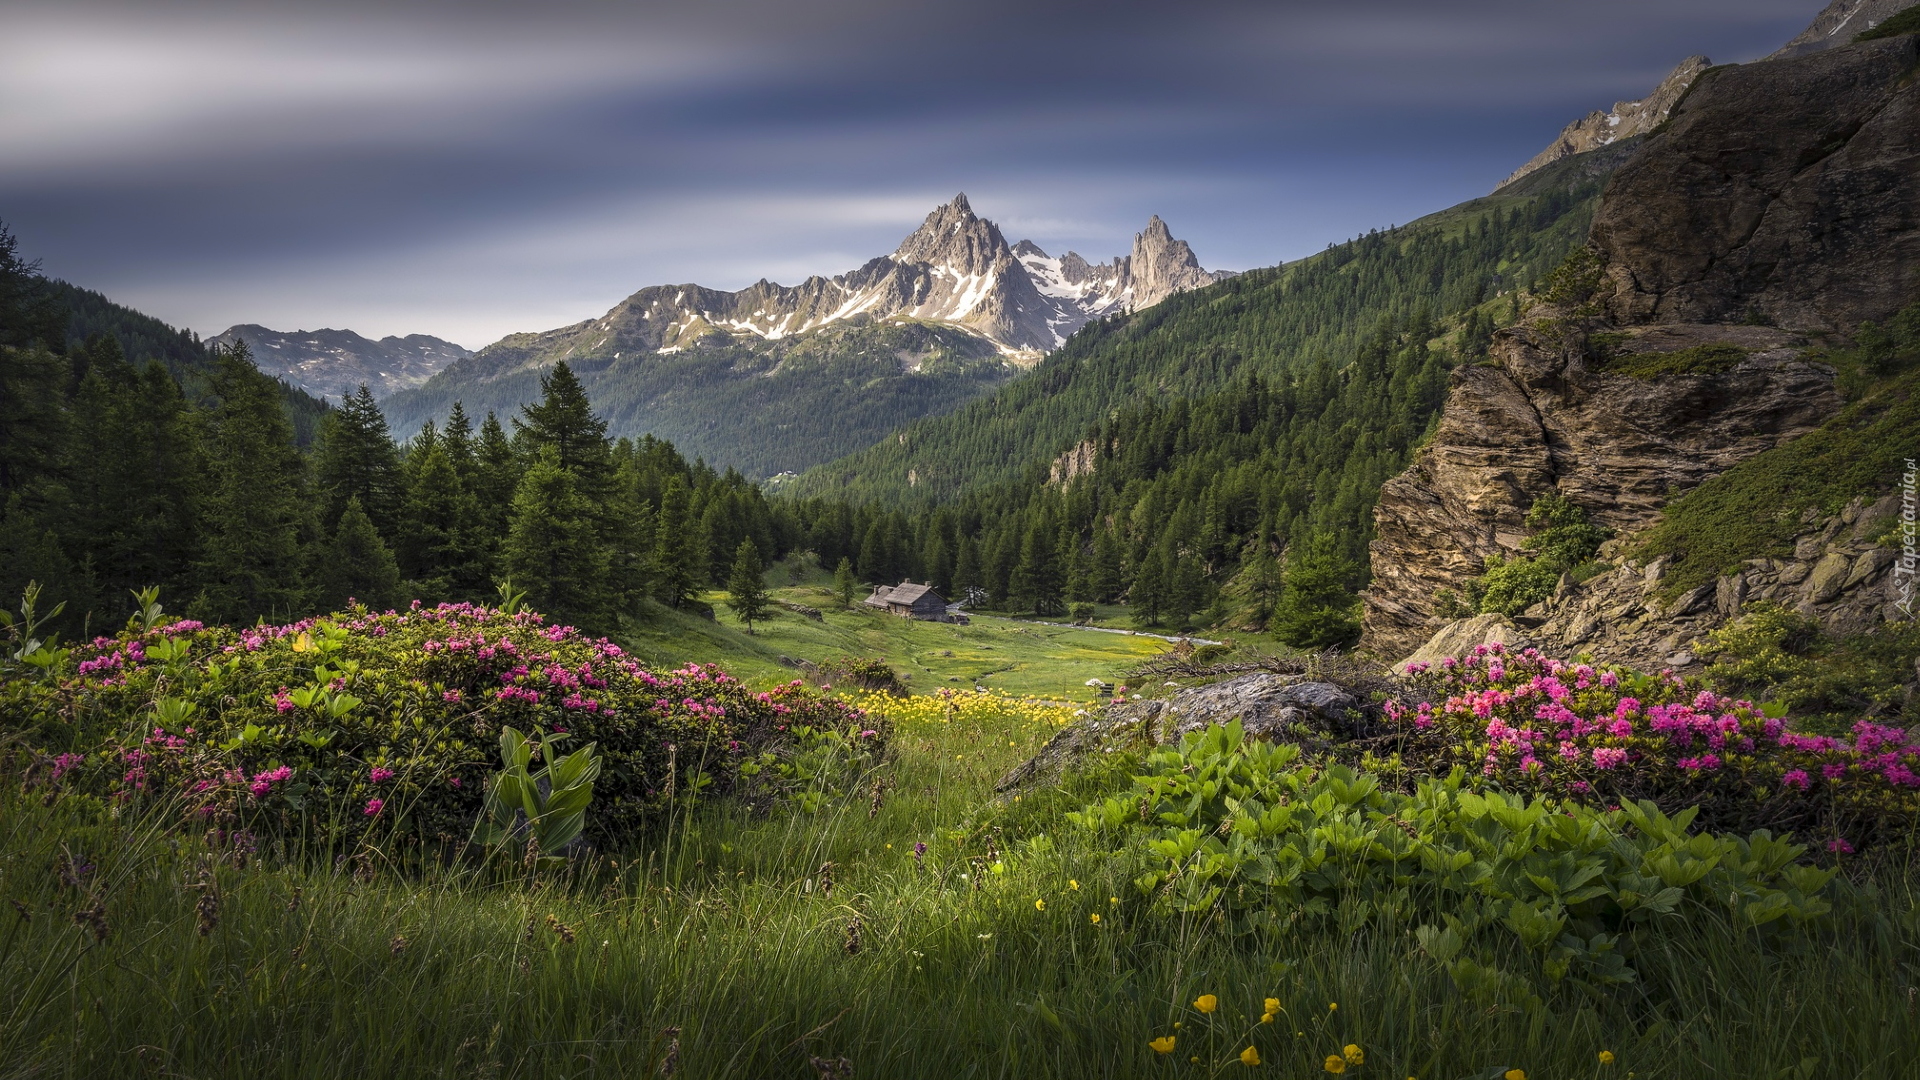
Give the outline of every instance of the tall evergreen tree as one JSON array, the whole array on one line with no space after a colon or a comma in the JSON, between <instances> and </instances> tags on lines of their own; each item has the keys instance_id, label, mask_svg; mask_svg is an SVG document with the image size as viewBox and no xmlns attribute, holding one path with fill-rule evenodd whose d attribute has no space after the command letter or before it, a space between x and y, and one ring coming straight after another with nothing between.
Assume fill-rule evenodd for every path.
<instances>
[{"instance_id":1,"label":"tall evergreen tree","mask_svg":"<svg viewBox=\"0 0 1920 1080\"><path fill-rule=\"evenodd\" d=\"M1272 619L1272 629L1282 641L1299 648L1324 649L1349 645L1360 636L1360 624L1352 581L1359 569L1341 554L1336 539L1323 533L1312 537L1289 553L1285 570L1283 590Z\"/></svg>"},{"instance_id":2,"label":"tall evergreen tree","mask_svg":"<svg viewBox=\"0 0 1920 1080\"><path fill-rule=\"evenodd\" d=\"M728 595L727 604L746 624L749 636L753 633L753 622L763 619L770 607L771 599L764 580L764 564L757 548L751 540L743 539L737 548L727 583Z\"/></svg>"},{"instance_id":3,"label":"tall evergreen tree","mask_svg":"<svg viewBox=\"0 0 1920 1080\"><path fill-rule=\"evenodd\" d=\"M842 609L850 609L858 589L858 585L850 558L842 557L836 567L834 591L839 600Z\"/></svg>"},{"instance_id":4,"label":"tall evergreen tree","mask_svg":"<svg viewBox=\"0 0 1920 1080\"><path fill-rule=\"evenodd\" d=\"M335 611L344 609L350 600L356 600L377 611L393 607L399 602L399 569L391 552L362 508L357 497L349 497L330 541L323 549L324 554L316 570L316 599L321 610Z\"/></svg>"},{"instance_id":5,"label":"tall evergreen tree","mask_svg":"<svg viewBox=\"0 0 1920 1080\"><path fill-rule=\"evenodd\" d=\"M364 383L355 394L344 398L340 407L329 412L322 420L321 444L315 462L315 480L325 504L322 521L330 528L338 519L349 499L358 499L367 517L386 538L395 537L404 490L399 455L385 418Z\"/></svg>"},{"instance_id":6,"label":"tall evergreen tree","mask_svg":"<svg viewBox=\"0 0 1920 1080\"><path fill-rule=\"evenodd\" d=\"M279 385L254 367L243 341L217 350L210 386L218 401L206 417L202 442L207 468L199 577L202 589L191 610L207 621L243 622L263 616L287 617L304 608L302 543L309 525L305 496L306 466L294 444L293 426L282 404Z\"/></svg>"},{"instance_id":7,"label":"tall evergreen tree","mask_svg":"<svg viewBox=\"0 0 1920 1080\"><path fill-rule=\"evenodd\" d=\"M594 531L594 507L580 492L573 474L560 466L558 452L551 446L545 448L523 477L514 498L512 523L503 551L504 568L515 587L525 592L530 605L551 615L589 626L601 625L604 614L602 586L607 570L607 552Z\"/></svg>"}]
</instances>

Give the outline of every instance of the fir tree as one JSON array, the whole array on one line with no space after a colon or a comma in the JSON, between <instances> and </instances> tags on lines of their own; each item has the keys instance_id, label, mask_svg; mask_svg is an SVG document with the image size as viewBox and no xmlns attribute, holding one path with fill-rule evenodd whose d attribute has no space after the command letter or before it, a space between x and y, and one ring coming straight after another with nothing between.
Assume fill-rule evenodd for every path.
<instances>
[{"instance_id":1,"label":"fir tree","mask_svg":"<svg viewBox=\"0 0 1920 1080\"><path fill-rule=\"evenodd\" d=\"M403 494L399 455L386 420L364 383L355 394L344 399L340 407L327 413L322 422L321 442L315 465L315 481L326 503L322 522L330 527L338 519L349 499L358 499L367 516L384 537L395 537Z\"/></svg>"},{"instance_id":2,"label":"fir tree","mask_svg":"<svg viewBox=\"0 0 1920 1080\"><path fill-rule=\"evenodd\" d=\"M217 351L210 386L218 401L207 417L203 445L207 468L205 511L199 527L203 545L198 571L202 589L192 608L197 617L210 621L243 622L264 616L287 617L304 608L301 544L309 523L305 498L305 465L295 445L292 426L281 400L280 385L254 368L243 341Z\"/></svg>"},{"instance_id":3,"label":"fir tree","mask_svg":"<svg viewBox=\"0 0 1920 1080\"><path fill-rule=\"evenodd\" d=\"M596 626L604 615L600 585L607 573L607 554L594 529L594 508L580 492L574 476L559 465L557 450L547 447L523 476L513 501L512 525L503 548L504 569L515 586L526 593L529 605L552 616Z\"/></svg>"},{"instance_id":4,"label":"fir tree","mask_svg":"<svg viewBox=\"0 0 1920 1080\"><path fill-rule=\"evenodd\" d=\"M692 599L699 589L692 552L694 547L688 493L684 483L677 475L669 481L663 493L658 515L653 562L657 600L678 609Z\"/></svg>"},{"instance_id":5,"label":"fir tree","mask_svg":"<svg viewBox=\"0 0 1920 1080\"><path fill-rule=\"evenodd\" d=\"M1358 638L1360 628L1351 581L1358 569L1340 554L1333 537L1323 534L1313 537L1289 555L1284 574L1284 586L1271 621L1273 631L1283 642L1299 648L1322 649L1348 645Z\"/></svg>"},{"instance_id":6,"label":"fir tree","mask_svg":"<svg viewBox=\"0 0 1920 1080\"><path fill-rule=\"evenodd\" d=\"M851 608L858 586L851 560L842 556L835 571L834 586L835 595L839 598L842 610Z\"/></svg>"},{"instance_id":7,"label":"fir tree","mask_svg":"<svg viewBox=\"0 0 1920 1080\"><path fill-rule=\"evenodd\" d=\"M737 548L727 583L728 595L727 604L746 624L749 636L753 633L752 625L756 620L763 619L770 606L770 595L764 582L764 564L757 548L752 541L743 539Z\"/></svg>"},{"instance_id":8,"label":"fir tree","mask_svg":"<svg viewBox=\"0 0 1920 1080\"><path fill-rule=\"evenodd\" d=\"M356 600L377 611L396 606L399 600L399 570L394 557L355 497L350 496L338 522L331 542L326 546L316 574L317 599L321 610L343 610L350 600Z\"/></svg>"}]
</instances>

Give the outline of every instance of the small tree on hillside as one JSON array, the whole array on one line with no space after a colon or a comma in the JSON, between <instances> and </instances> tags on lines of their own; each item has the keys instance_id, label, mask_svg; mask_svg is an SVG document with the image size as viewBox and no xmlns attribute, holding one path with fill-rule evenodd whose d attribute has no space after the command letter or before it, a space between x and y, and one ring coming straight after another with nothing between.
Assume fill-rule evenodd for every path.
<instances>
[{"instance_id":1,"label":"small tree on hillside","mask_svg":"<svg viewBox=\"0 0 1920 1080\"><path fill-rule=\"evenodd\" d=\"M758 549L751 540L742 540L736 551L735 558L728 581L728 605L747 625L747 632L751 635L753 622L764 617L770 605L770 597L764 582L764 565Z\"/></svg>"},{"instance_id":2,"label":"small tree on hillside","mask_svg":"<svg viewBox=\"0 0 1920 1080\"><path fill-rule=\"evenodd\" d=\"M835 580L834 589L843 609L849 609L857 592L858 585L850 558L842 557L835 572Z\"/></svg>"},{"instance_id":3,"label":"small tree on hillside","mask_svg":"<svg viewBox=\"0 0 1920 1080\"><path fill-rule=\"evenodd\" d=\"M358 496L349 495L331 543L324 546L322 562L316 575L320 603L323 610L341 610L349 598L357 599L376 611L391 606L398 601L399 574L395 558L382 540L368 515L364 512Z\"/></svg>"}]
</instances>

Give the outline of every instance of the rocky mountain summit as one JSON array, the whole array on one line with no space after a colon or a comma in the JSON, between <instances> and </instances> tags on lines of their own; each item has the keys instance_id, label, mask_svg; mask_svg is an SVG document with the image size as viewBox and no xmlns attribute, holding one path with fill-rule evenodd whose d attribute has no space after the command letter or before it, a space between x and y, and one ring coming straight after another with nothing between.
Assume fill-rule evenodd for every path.
<instances>
[{"instance_id":1,"label":"rocky mountain summit","mask_svg":"<svg viewBox=\"0 0 1920 1080\"><path fill-rule=\"evenodd\" d=\"M651 352L671 352L704 346L780 340L848 321L911 321L955 326L989 340L1007 354L1036 353L1053 348L1090 319L1159 302L1174 292L1207 284L1227 276L1202 270L1187 243L1174 239L1158 216L1135 239L1132 254L1094 265L1073 251L1054 259L1029 240L1010 246L995 223L977 216L963 193L936 209L891 253L834 278L813 277L793 287L762 280L734 293L690 284L652 286L634 293L601 318L538 334L515 335L481 351L480 357L541 364L579 357L627 358Z\"/></svg>"},{"instance_id":2,"label":"rocky mountain summit","mask_svg":"<svg viewBox=\"0 0 1920 1080\"><path fill-rule=\"evenodd\" d=\"M1695 664L1694 641L1756 600L1773 600L1847 634L1887 619L1887 551L1875 543L1892 505L1883 497L1896 469L1838 513L1808 513L1788 557L1762 556L1674 596L1665 559L1635 560L1636 542L1678 496L1832 420L1847 403L1835 371L1818 356L1869 321L1883 322L1920 296L1920 165L1911 134L1920 128L1920 36L1910 34L1709 72L1615 174L1595 218L1590 243L1593 271L1581 295L1553 297L1496 337L1488 362L1457 368L1437 432L1406 472L1385 484L1377 508L1364 646L1389 659L1455 649L1493 636L1655 668ZM1527 509L1556 493L1616 536L1599 556L1605 571L1583 582L1564 577L1554 595L1510 622L1497 614L1450 622L1440 599L1492 564L1528 551Z\"/></svg>"},{"instance_id":3,"label":"rocky mountain summit","mask_svg":"<svg viewBox=\"0 0 1920 1080\"><path fill-rule=\"evenodd\" d=\"M1505 179L1494 191L1499 193L1541 169L1562 160L1647 133L1665 121L1672 109L1700 73L1713 65L1705 55L1695 55L1681 62L1645 98L1615 103L1610 110L1597 110L1568 125L1551 144Z\"/></svg>"},{"instance_id":4,"label":"rocky mountain summit","mask_svg":"<svg viewBox=\"0 0 1920 1080\"><path fill-rule=\"evenodd\" d=\"M1135 237L1130 253L1099 264L1070 251L1056 258L1029 240L1010 245L996 223L977 216L963 193L933 210L893 251L837 277L813 277L791 287L764 280L734 292L688 284L650 286L627 297L600 318L543 332L510 335L384 403L395 430L410 431L461 402L470 414L509 413L539 396L540 373L565 360L587 385L617 435L655 434L712 463L736 466L757 477L800 471L866 447L901 425L954 408L1005 383L1094 318L1136 310L1229 276L1207 270L1157 216Z\"/></svg>"},{"instance_id":5,"label":"rocky mountain summit","mask_svg":"<svg viewBox=\"0 0 1920 1080\"><path fill-rule=\"evenodd\" d=\"M210 340L223 346L244 340L259 369L311 394L337 400L356 391L364 383L378 399L422 384L452 363L474 355L470 351L448 341L425 335L390 336L374 341L350 330L277 331L253 323L233 326Z\"/></svg>"},{"instance_id":6,"label":"rocky mountain summit","mask_svg":"<svg viewBox=\"0 0 1920 1080\"><path fill-rule=\"evenodd\" d=\"M1881 25L1889 18L1913 6L1917 0L1831 0L1806 29L1767 58L1772 59L1795 57L1850 43L1858 34Z\"/></svg>"},{"instance_id":7,"label":"rocky mountain summit","mask_svg":"<svg viewBox=\"0 0 1920 1080\"><path fill-rule=\"evenodd\" d=\"M1525 177L1553 163L1653 131L1667 120L1674 105L1684 96L1696 78L1714 66L1706 56L1696 55L1679 62L1644 99L1618 102L1609 110L1597 110L1569 124L1549 146L1494 188L1500 194ZM1857 35L1884 24L1891 17L1914 6L1917 0L1831 0L1807 28L1766 59L1799 57L1851 43Z\"/></svg>"}]
</instances>

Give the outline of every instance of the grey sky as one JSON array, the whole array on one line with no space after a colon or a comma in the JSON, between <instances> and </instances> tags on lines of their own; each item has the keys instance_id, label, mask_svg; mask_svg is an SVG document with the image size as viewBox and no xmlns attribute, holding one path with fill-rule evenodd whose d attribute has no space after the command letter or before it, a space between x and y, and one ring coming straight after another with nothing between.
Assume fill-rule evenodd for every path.
<instances>
[{"instance_id":1,"label":"grey sky","mask_svg":"<svg viewBox=\"0 0 1920 1080\"><path fill-rule=\"evenodd\" d=\"M1688 53L1742 61L1771 51L1812 19L1820 0L1429 0L1102 2L722 0L696 3L29 3L0 0L0 214L47 271L207 334L237 322L439 335L475 348L511 331L544 329L596 315L644 284L693 281L721 288L841 272L890 249L935 204L960 191L1010 235L1101 260L1123 252L1149 214L1159 212L1210 268L1264 266L1482 194L1580 113L1642 94Z\"/></svg>"}]
</instances>

